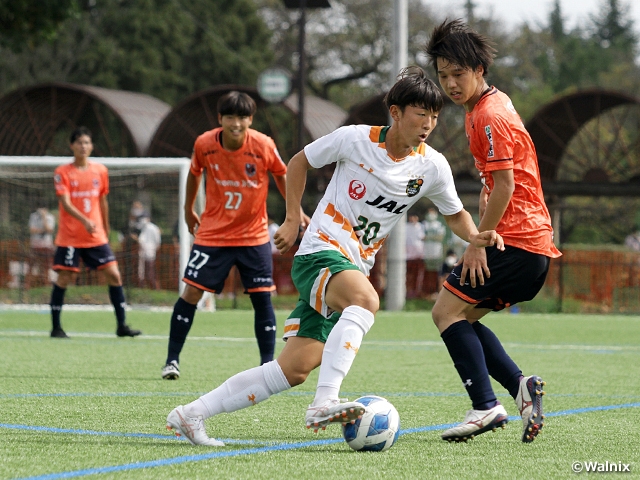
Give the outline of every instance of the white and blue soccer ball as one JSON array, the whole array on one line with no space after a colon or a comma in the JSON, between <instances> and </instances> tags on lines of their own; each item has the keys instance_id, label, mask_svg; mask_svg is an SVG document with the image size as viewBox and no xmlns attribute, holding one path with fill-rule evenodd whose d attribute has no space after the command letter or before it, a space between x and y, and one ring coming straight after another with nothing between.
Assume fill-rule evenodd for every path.
<instances>
[{"instance_id":1,"label":"white and blue soccer ball","mask_svg":"<svg viewBox=\"0 0 640 480\"><path fill-rule=\"evenodd\" d=\"M365 407L365 414L353 424L348 423L342 427L344 437L347 443L353 450L360 451L385 451L395 444L399 435L400 427L400 422L399 415L396 409L386 398L371 395L358 398L354 401L362 403Z\"/></svg>"}]
</instances>

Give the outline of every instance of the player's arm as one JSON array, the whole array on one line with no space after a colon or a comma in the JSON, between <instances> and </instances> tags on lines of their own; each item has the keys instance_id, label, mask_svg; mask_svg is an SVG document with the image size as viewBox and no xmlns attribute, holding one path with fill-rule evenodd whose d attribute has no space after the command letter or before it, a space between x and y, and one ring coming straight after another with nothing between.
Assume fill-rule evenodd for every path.
<instances>
[{"instance_id":1,"label":"player's arm","mask_svg":"<svg viewBox=\"0 0 640 480\"><path fill-rule=\"evenodd\" d=\"M485 247L495 245L499 250L504 250L504 245L502 237L493 230L483 231L479 233L470 214L464 209L453 215L445 215L444 218L447 224L452 231L461 238L469 242L468 246L464 253L462 260L462 270L459 284L463 285L467 277L468 272L472 288L478 284L483 285L485 276L490 278L490 271L487 264Z\"/></svg>"},{"instance_id":2,"label":"player's arm","mask_svg":"<svg viewBox=\"0 0 640 480\"><path fill-rule=\"evenodd\" d=\"M286 219L274 235L274 243L281 254L286 253L295 242L298 236L303 213L301 207L301 200L306 186L307 170L312 168L308 161L304 151L300 151L289 161L286 183L286 192L285 196L286 204Z\"/></svg>"},{"instance_id":3,"label":"player's arm","mask_svg":"<svg viewBox=\"0 0 640 480\"><path fill-rule=\"evenodd\" d=\"M200 224L200 217L195 211L195 202L198 190L200 185L201 175L195 175L190 171L189 171L186 182L185 204L184 205L185 220L187 224L189 232L194 236Z\"/></svg>"},{"instance_id":4,"label":"player's arm","mask_svg":"<svg viewBox=\"0 0 640 480\"><path fill-rule=\"evenodd\" d=\"M96 227L94 222L88 218L83 215L71 202L69 193L64 193L59 195L58 196L59 202L67 213L73 217L80 221L87 231L91 234L95 233Z\"/></svg>"},{"instance_id":5,"label":"player's arm","mask_svg":"<svg viewBox=\"0 0 640 480\"><path fill-rule=\"evenodd\" d=\"M515 187L514 177L512 168L507 170L499 170L491 172L494 183L492 190L485 205L484 213L481 217L478 227L480 231L495 229L502 218L512 197ZM484 187L481 195L485 192Z\"/></svg>"},{"instance_id":6,"label":"player's arm","mask_svg":"<svg viewBox=\"0 0 640 480\"><path fill-rule=\"evenodd\" d=\"M103 227L108 240L109 239L110 231L109 212L109 208L107 199L107 195L100 196L99 202L102 215Z\"/></svg>"}]
</instances>

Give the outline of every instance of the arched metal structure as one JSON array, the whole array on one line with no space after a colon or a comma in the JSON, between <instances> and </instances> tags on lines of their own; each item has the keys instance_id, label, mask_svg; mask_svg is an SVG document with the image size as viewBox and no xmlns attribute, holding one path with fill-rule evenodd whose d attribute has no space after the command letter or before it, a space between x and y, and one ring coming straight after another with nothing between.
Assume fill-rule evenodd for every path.
<instances>
[{"instance_id":1,"label":"arched metal structure","mask_svg":"<svg viewBox=\"0 0 640 480\"><path fill-rule=\"evenodd\" d=\"M278 127L278 122L283 120L275 118L270 105L261 98L256 88L239 85L218 85L193 94L174 107L159 126L152 140L147 155L153 157L182 156L190 157L195 139L204 132L219 126L217 118L217 102L220 97L233 90L241 91L249 95L255 100L258 107L254 122L262 123L261 130L275 139L276 143L287 145L286 149L291 153L293 146L287 147L291 142L281 138L284 130ZM346 116L346 112L328 101L309 95L305 98L307 107L305 114L305 135L312 140L329 133L341 125ZM295 117L297 113L297 96L294 94L287 98L282 104L288 113Z\"/></svg>"},{"instance_id":2,"label":"arched metal structure","mask_svg":"<svg viewBox=\"0 0 640 480\"><path fill-rule=\"evenodd\" d=\"M562 159L570 146L571 141L588 122L601 116L612 109L622 106L640 106L640 99L635 97L617 92L595 89L582 91L564 96L542 107L526 125L537 149L540 172L543 179L554 180L558 179ZM606 138L596 136L602 132L595 131L591 147L597 149L610 147L612 142L621 141L619 129ZM623 127L617 119L608 128ZM631 112L628 108L623 114L628 118Z\"/></svg>"},{"instance_id":3,"label":"arched metal structure","mask_svg":"<svg viewBox=\"0 0 640 480\"><path fill-rule=\"evenodd\" d=\"M86 125L94 132L95 156L144 156L152 137L161 121L171 109L169 105L153 97L144 94L83 85L60 83L48 83L18 89L9 93L0 99L0 155L69 155L67 138L71 130L78 125Z\"/></svg>"}]
</instances>

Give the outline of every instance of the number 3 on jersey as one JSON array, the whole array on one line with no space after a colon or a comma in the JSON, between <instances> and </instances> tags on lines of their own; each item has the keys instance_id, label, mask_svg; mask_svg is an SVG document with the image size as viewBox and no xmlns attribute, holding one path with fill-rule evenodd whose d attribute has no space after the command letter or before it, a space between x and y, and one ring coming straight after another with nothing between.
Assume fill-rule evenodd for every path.
<instances>
[{"instance_id":1,"label":"number 3 on jersey","mask_svg":"<svg viewBox=\"0 0 640 480\"><path fill-rule=\"evenodd\" d=\"M224 192L227 199L225 205L225 209L233 210L237 210L242 202L242 194L238 192Z\"/></svg>"}]
</instances>

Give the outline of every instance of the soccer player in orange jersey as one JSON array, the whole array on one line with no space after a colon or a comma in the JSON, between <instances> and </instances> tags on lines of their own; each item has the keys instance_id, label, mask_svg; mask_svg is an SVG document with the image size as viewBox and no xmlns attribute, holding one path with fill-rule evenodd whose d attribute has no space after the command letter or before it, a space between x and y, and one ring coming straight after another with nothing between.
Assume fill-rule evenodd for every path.
<instances>
[{"instance_id":1,"label":"soccer player in orange jersey","mask_svg":"<svg viewBox=\"0 0 640 480\"><path fill-rule=\"evenodd\" d=\"M179 379L179 356L193 322L197 304L205 291L220 293L232 266L237 266L246 292L250 297L255 313L255 331L262 364L273 360L276 331L276 320L271 301L271 293L275 288L272 278L272 256L268 231L266 205L269 183L269 171L273 176L278 189L285 197L287 168L280 156L273 139L250 128L256 109L254 100L245 93L233 91L220 98L217 105L219 127L200 135L195 141L190 171L188 175L185 205L185 218L190 233L196 236L184 275L185 289L176 303L172 314L166 363L162 370L162 379ZM206 170L206 206L201 218L193 209L202 175Z\"/></svg>"},{"instance_id":2,"label":"soccer player in orange jersey","mask_svg":"<svg viewBox=\"0 0 640 480\"><path fill-rule=\"evenodd\" d=\"M132 329L125 323L125 301L120 273L116 259L108 243L109 223L107 196L109 192L108 170L104 165L88 161L93 148L91 133L86 127L79 127L72 132L70 139L70 147L75 157L72 163L59 166L54 173L54 183L59 202L59 229L55 242L57 248L54 255L53 269L59 274L53 287L50 304L53 326L50 337L59 338L68 338L61 326L60 317L67 286L74 281L79 269L80 258L90 269L96 269L103 273L109 286L109 296L115 312L117 323L116 334L121 337L133 337L139 335L141 331Z\"/></svg>"},{"instance_id":3,"label":"soccer player in orange jersey","mask_svg":"<svg viewBox=\"0 0 640 480\"><path fill-rule=\"evenodd\" d=\"M544 381L536 375L524 377L493 332L479 321L485 314L534 298L544 284L551 259L562 255L554 245L550 216L544 201L536 153L533 143L509 97L486 82L485 78L493 61L494 50L489 39L477 33L460 20L444 22L435 28L426 46L426 53L435 69L442 89L451 100L466 109L465 128L471 152L482 181L479 231L494 229L504 238L505 251L493 248L481 249L470 246L465 251L462 264L458 265L448 277L432 311L432 316L474 406L462 423L444 432L442 438L449 441L463 441L507 423L507 412L497 400L489 379L489 374L508 390L515 401L523 421L522 442L532 442L543 425L542 398ZM476 283L474 278L466 279L464 263L475 257L486 255L490 275Z\"/></svg>"}]
</instances>

